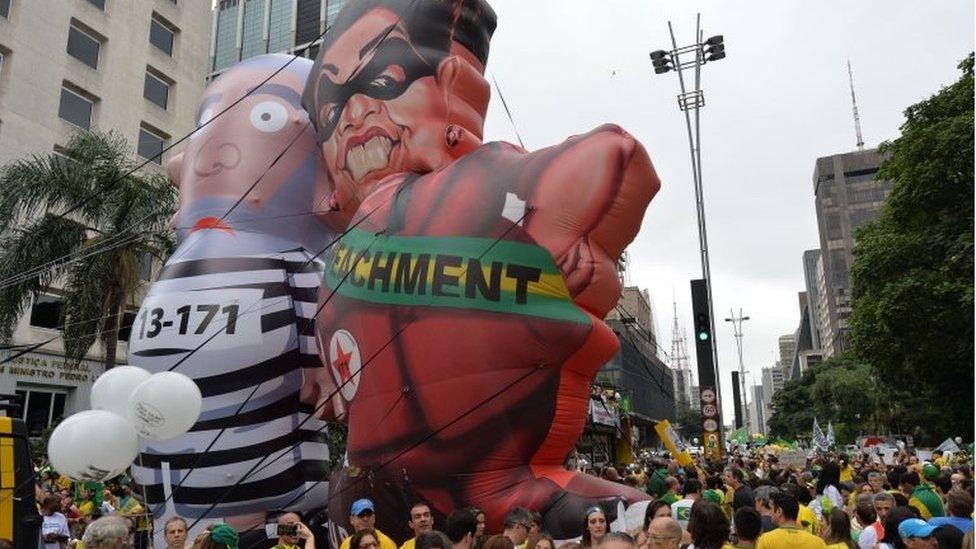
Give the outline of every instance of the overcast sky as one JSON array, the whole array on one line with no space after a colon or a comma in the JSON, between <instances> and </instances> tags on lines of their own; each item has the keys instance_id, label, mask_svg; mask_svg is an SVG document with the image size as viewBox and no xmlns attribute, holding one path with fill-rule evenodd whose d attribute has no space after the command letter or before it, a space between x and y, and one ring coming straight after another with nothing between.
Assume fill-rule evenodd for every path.
<instances>
[{"instance_id":1,"label":"overcast sky","mask_svg":"<svg viewBox=\"0 0 976 549\"><path fill-rule=\"evenodd\" d=\"M781 0L717 1L555 0L489 0L499 16L487 70L498 81L526 147L534 151L606 122L618 123L639 139L650 152L663 186L649 208L640 234L631 248L630 282L651 292L659 340L670 353L673 294L681 323L692 332L689 280L700 276L691 167L684 119L676 104L678 85L676 74L653 75L647 53L670 48L667 21L673 22L679 46L694 41L695 12L701 12L704 35L724 34L728 57L703 68L704 101L701 135L704 191L717 324L716 336L726 414L732 409L730 372L739 366L730 323L722 322L732 307L751 317L745 324L744 354L747 373L761 383L761 369L772 365L778 357L778 336L794 332L800 319L797 293L803 289L802 251L819 247L812 179L815 158L853 150L856 143L846 62L850 58L866 148L898 136L904 109L958 79L957 63L973 48L973 2L960 0L897 1ZM516 140L511 125L494 90L485 132L487 140Z\"/></svg>"}]
</instances>

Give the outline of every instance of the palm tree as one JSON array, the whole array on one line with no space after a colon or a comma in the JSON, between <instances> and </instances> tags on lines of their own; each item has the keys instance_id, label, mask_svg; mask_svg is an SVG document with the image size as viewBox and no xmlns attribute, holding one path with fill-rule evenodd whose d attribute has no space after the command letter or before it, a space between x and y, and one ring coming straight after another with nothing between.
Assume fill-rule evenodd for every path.
<instances>
[{"instance_id":1,"label":"palm tree","mask_svg":"<svg viewBox=\"0 0 976 549\"><path fill-rule=\"evenodd\" d=\"M148 255L161 260L171 252L174 245L166 224L176 210L176 191L162 174L147 170L136 171L128 144L122 136L114 132L85 131L73 134L62 155L52 154L27 156L0 168L0 340L9 341L18 320L34 297L56 285L64 297L60 326L66 357L80 361L97 339L103 345L106 368L114 367L121 316L126 306L132 305L141 284L141 262Z\"/></svg>"}]
</instances>

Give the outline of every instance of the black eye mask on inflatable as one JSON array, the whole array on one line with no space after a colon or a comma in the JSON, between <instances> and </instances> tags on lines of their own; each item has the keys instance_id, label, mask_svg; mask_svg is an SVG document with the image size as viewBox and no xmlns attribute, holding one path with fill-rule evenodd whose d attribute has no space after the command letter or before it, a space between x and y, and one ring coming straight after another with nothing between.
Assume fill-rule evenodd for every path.
<instances>
[{"instance_id":1,"label":"black eye mask on inflatable","mask_svg":"<svg viewBox=\"0 0 976 549\"><path fill-rule=\"evenodd\" d=\"M434 75L435 70L421 58L407 42L399 38L392 38L383 42L376 50L375 54L365 66L345 83L337 84L331 81L324 71L320 73L317 90L319 110L316 114L319 118L319 141L323 142L329 139L337 127L343 111L349 99L358 93L382 101L390 100L400 96L416 79ZM395 75L385 74L390 66L396 66L403 70L404 77L399 81Z\"/></svg>"}]
</instances>

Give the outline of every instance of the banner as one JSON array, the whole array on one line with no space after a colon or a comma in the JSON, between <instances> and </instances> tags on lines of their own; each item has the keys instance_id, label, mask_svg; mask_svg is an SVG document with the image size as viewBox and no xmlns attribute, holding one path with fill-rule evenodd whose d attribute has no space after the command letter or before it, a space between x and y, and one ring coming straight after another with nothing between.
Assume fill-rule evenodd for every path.
<instances>
[{"instance_id":1,"label":"banner","mask_svg":"<svg viewBox=\"0 0 976 549\"><path fill-rule=\"evenodd\" d=\"M693 461L689 453L678 447L677 442L680 440L667 419L655 424L655 430L666 447L680 466L684 467L692 464Z\"/></svg>"},{"instance_id":2,"label":"banner","mask_svg":"<svg viewBox=\"0 0 976 549\"><path fill-rule=\"evenodd\" d=\"M956 442L951 438L948 438L932 451L950 452L955 453L960 452L960 448Z\"/></svg>"},{"instance_id":3,"label":"banner","mask_svg":"<svg viewBox=\"0 0 976 549\"><path fill-rule=\"evenodd\" d=\"M590 399L590 410L592 421L597 424L605 425L613 427L620 427L619 415L608 406L601 401L596 399Z\"/></svg>"},{"instance_id":4,"label":"banner","mask_svg":"<svg viewBox=\"0 0 976 549\"><path fill-rule=\"evenodd\" d=\"M797 469L802 470L805 468L807 459L805 453L802 451L793 450L793 451L782 452L778 458L780 466L785 469Z\"/></svg>"}]
</instances>

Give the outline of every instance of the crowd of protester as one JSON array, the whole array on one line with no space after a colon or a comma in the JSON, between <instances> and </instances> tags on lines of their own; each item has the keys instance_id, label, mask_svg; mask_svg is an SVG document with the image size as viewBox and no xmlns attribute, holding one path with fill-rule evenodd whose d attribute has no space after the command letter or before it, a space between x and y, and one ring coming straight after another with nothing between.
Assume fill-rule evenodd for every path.
<instances>
[{"instance_id":1,"label":"crowd of protester","mask_svg":"<svg viewBox=\"0 0 976 549\"><path fill-rule=\"evenodd\" d=\"M409 539L396 541L376 528L376 511L371 499L360 499L351 506L349 516L335 518L351 535L342 540L338 549L718 549L828 548L832 549L973 548L973 465L966 453L948 456L936 451L928 461L921 461L910 452L901 452L887 465L875 455L860 453L850 456L823 454L807 461L806 467L781 468L776 455L759 450L732 453L722 462L697 461L683 468L669 458L650 459L624 468L606 467L596 472L605 479L641 488L651 497L642 524L616 529L606 509L594 505L579 519L584 534L576 540L555 540L545 532L540 512L515 506L507 513L501 532L487 532L484 513L475 508L457 509L438 525L428 504L419 501L403 519L414 535ZM43 468L39 470L38 501L43 520L43 549L121 549L149 547L153 525L124 476L109 483L76 483ZM167 549L236 549L239 534L226 524L215 524L193 539L187 539L187 521L175 516L164 525ZM277 549L326 548L329 541L316 542L316 536L297 513L285 512L277 518Z\"/></svg>"}]
</instances>

